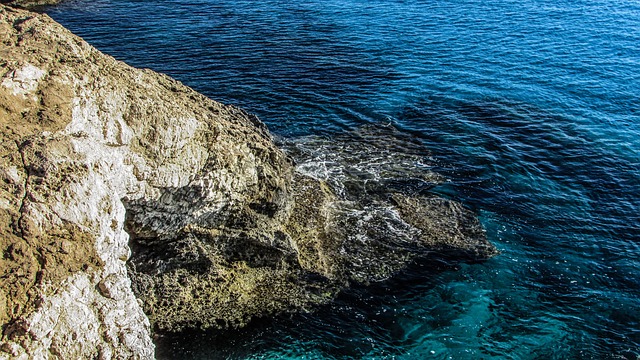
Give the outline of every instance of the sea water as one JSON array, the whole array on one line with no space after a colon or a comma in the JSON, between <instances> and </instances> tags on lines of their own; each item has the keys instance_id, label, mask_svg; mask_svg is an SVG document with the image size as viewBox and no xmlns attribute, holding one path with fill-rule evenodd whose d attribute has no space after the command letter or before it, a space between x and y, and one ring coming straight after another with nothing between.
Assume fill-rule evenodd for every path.
<instances>
[{"instance_id":1,"label":"sea water","mask_svg":"<svg viewBox=\"0 0 640 360\"><path fill-rule=\"evenodd\" d=\"M480 264L460 264L444 261L417 262L389 281L347 291L334 302L312 313L257 320L246 329L223 332L192 333L157 339L157 357L170 359L640 359L640 3L635 0L327 0L288 1L272 0L71 0L45 10L48 14L101 50L136 67L146 67L170 75L214 99L242 107L258 115L283 144L318 144L319 158L326 159L344 137L368 127L386 128L422 151L430 169L447 179L427 191L460 201L477 213L491 241L502 251L499 256ZM392 164L404 155L391 154L378 160Z\"/></svg>"}]
</instances>

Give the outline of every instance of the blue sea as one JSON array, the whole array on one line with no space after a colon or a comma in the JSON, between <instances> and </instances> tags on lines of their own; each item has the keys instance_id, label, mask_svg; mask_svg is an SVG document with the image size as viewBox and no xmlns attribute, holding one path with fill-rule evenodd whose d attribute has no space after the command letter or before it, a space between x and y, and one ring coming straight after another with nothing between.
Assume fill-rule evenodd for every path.
<instances>
[{"instance_id":1,"label":"blue sea","mask_svg":"<svg viewBox=\"0 0 640 360\"><path fill-rule=\"evenodd\" d=\"M389 281L351 289L313 313L259 319L243 330L196 332L157 338L157 357L166 359L640 359L640 3L636 0L324 0L291 1L199 0L70 0L44 11L104 52L135 67L146 67L170 75L214 99L239 106L258 115L282 143L335 143L372 126L395 133L394 141L410 141L413 154L421 151L429 167L447 180L427 191L459 201L477 213L490 239L502 253L489 261L471 264L442 261L418 261ZM391 153L379 160L392 164L399 160Z\"/></svg>"}]
</instances>

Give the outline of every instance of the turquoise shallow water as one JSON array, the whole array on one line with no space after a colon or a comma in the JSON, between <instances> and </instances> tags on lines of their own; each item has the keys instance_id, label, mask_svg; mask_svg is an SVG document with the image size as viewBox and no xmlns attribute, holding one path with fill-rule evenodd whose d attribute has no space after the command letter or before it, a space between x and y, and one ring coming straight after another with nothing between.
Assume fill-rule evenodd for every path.
<instances>
[{"instance_id":1,"label":"turquoise shallow water","mask_svg":"<svg viewBox=\"0 0 640 360\"><path fill-rule=\"evenodd\" d=\"M431 191L460 201L478 213L490 239L501 249L502 255L482 264L454 264L444 260L418 263L388 282L348 291L335 302L313 313L257 321L246 329L221 333L196 333L158 340L158 358L237 359L635 359L640 358L640 3L632 0L429 0L311 0L306 2L202 0L184 1L72 0L46 10L52 17L105 52L136 67L147 67L169 74L214 99L238 105L258 115L285 142L316 137L330 142L365 125L390 126L422 148L430 167L450 179Z\"/></svg>"}]
</instances>

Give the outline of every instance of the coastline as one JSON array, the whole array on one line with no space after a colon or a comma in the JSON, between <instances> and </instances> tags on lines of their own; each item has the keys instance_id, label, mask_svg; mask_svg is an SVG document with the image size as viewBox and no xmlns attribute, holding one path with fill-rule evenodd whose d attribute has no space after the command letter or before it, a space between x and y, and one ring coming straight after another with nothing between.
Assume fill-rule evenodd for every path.
<instances>
[{"instance_id":1,"label":"coastline","mask_svg":"<svg viewBox=\"0 0 640 360\"><path fill-rule=\"evenodd\" d=\"M355 133L344 146L334 141L371 124L392 124L406 141L395 144L383 136L379 141L394 146L417 143L411 152L424 156L419 167L443 174L446 182L431 188L410 180L386 181L372 173L366 190L411 187L416 191L437 193L461 202L478 215L490 239L503 251L502 255L478 265L458 264L444 272L411 268L390 281L362 289L350 304L342 303L357 286L310 314L287 315L252 322L243 332L254 334L225 346L215 341L187 344L191 332L183 335L184 349L164 358L277 357L285 351L303 358L308 350L322 357L342 357L342 348L353 358L407 353L469 359L493 352L485 357L525 357L541 354L570 358L583 351L597 358L619 355L636 358L628 349L637 349L638 316L623 309L639 309L637 251L634 247L637 200L639 131L634 114L640 83L635 75L640 24L632 1L622 0L614 9L605 2L560 1L541 8L538 1L482 3L474 0L406 3L389 0L357 8L344 2L313 1L304 3L228 1L200 2L65 2L46 11L48 15L101 50L132 65L166 73L205 95L256 113L280 139L278 143L292 142L306 151L321 147L319 162L301 161L299 153L290 153L296 163L319 178L335 182L346 175L333 165L336 153L353 154ZM392 158L371 146L372 158L391 165L414 161ZM365 176L372 161L362 162L354 171ZM419 284L396 284L404 275L419 279ZM239 333L210 330L222 338ZM459 22L470 17L491 27L478 27L478 22ZM159 358L165 341L157 340ZM280 321L293 317L304 321Z\"/></svg>"},{"instance_id":2,"label":"coastline","mask_svg":"<svg viewBox=\"0 0 640 360\"><path fill-rule=\"evenodd\" d=\"M290 159L275 146L265 125L256 117L237 108L217 103L164 75L132 68L103 54L44 15L2 6L0 10L7 61L0 70L0 101L3 110L2 207L4 250L12 255L1 265L15 287L0 295L3 337L0 357L118 357L153 358L152 331L178 331L185 328L222 328L244 326L253 318L294 311L304 311L331 300L343 287L387 279L414 259L434 251L446 249L477 261L496 255L473 214L455 202L434 198L415 198L400 192L383 194L372 209L338 197L328 182L297 172ZM400 225L408 230L400 245L390 241L384 228ZM350 214L369 211L376 221L355 227ZM348 240L365 233L370 241L356 244ZM365 266L358 265L365 258L371 262Z\"/></svg>"}]
</instances>

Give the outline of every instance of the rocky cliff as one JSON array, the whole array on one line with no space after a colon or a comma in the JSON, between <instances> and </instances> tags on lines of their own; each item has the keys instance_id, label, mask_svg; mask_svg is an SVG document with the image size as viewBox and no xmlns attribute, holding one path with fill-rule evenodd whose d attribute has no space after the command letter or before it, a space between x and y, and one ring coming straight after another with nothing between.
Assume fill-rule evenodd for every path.
<instances>
[{"instance_id":1,"label":"rocky cliff","mask_svg":"<svg viewBox=\"0 0 640 360\"><path fill-rule=\"evenodd\" d=\"M2 284L0 291L1 358L153 358L151 331L178 331L187 327L215 327L242 326L254 317L307 309L332 299L340 289L353 283L384 280L414 258L436 250L451 251L479 260L495 254L472 213L452 201L391 191L362 202L363 197L346 194L330 182L296 167L290 157L275 146L265 126L252 114L212 101L169 77L146 70L135 69L98 51L46 16L0 6L0 267ZM392 237L400 228L402 236Z\"/></svg>"},{"instance_id":2,"label":"rocky cliff","mask_svg":"<svg viewBox=\"0 0 640 360\"><path fill-rule=\"evenodd\" d=\"M0 4L4 4L8 6L23 8L28 9L33 9L45 6L50 5L58 4L61 0L0 0Z\"/></svg>"}]
</instances>

